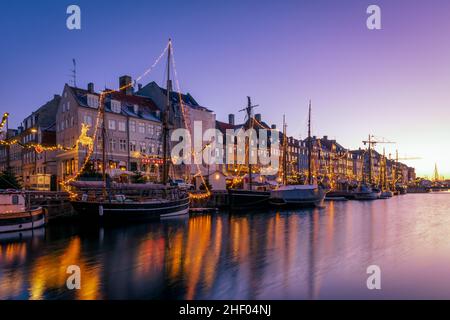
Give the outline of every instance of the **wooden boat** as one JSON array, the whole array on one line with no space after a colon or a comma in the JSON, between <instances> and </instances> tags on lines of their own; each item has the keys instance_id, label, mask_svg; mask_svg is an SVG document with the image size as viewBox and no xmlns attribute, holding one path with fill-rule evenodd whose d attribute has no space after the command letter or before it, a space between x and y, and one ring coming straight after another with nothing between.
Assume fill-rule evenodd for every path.
<instances>
[{"instance_id":1,"label":"wooden boat","mask_svg":"<svg viewBox=\"0 0 450 320\"><path fill-rule=\"evenodd\" d=\"M231 209L236 210L245 210L255 208L260 208L268 205L268 202L271 194L270 191L242 190L244 189L229 189L228 191L229 201L229 205Z\"/></svg>"},{"instance_id":2,"label":"wooden boat","mask_svg":"<svg viewBox=\"0 0 450 320\"><path fill-rule=\"evenodd\" d=\"M169 166L171 161L169 159L169 126L168 119L170 118L171 102L170 98L171 92L170 67L171 63L170 59L172 47L169 42L168 52L166 104L163 117L163 177L160 185L147 184L141 185L136 184L115 186L107 179L106 170L107 165L106 160L106 133L105 104L104 102L99 106L102 118L102 181L98 182L102 191L99 194L94 191L94 197L89 197L89 193L83 193L71 201L72 205L82 218L97 222L119 221L148 220L189 214L189 196L187 192L177 186L169 186ZM154 192L149 192L132 197L120 192L125 189L138 189L140 188L152 188Z\"/></svg>"},{"instance_id":3,"label":"wooden boat","mask_svg":"<svg viewBox=\"0 0 450 320\"><path fill-rule=\"evenodd\" d=\"M126 221L149 220L188 214L189 212L189 196L185 193L172 198L165 199L163 198L153 198L137 200L128 198L124 195L117 195L111 199L94 201L82 200L72 201L71 203L75 210L79 213L81 218L92 220L99 222L112 221L117 220Z\"/></svg>"},{"instance_id":4,"label":"wooden boat","mask_svg":"<svg viewBox=\"0 0 450 320\"><path fill-rule=\"evenodd\" d=\"M248 189L238 189L232 188L228 190L229 204L229 208L232 210L248 210L260 208L268 205L270 195L270 191L262 190L257 190L257 183L254 183L252 179L252 165L249 160L250 156L250 148L247 148L246 164L248 168L248 175L246 179L248 179ZM246 112L246 116L249 122L249 128L253 130L253 120L252 109L258 106L256 105L252 105L250 97L247 97L247 107L241 110Z\"/></svg>"},{"instance_id":5,"label":"wooden boat","mask_svg":"<svg viewBox=\"0 0 450 320\"><path fill-rule=\"evenodd\" d=\"M7 232L12 232L26 230L30 230L44 226L46 222L46 215L44 209L41 207L32 208L26 205L26 202L23 193L15 191L0 192L0 233Z\"/></svg>"}]
</instances>

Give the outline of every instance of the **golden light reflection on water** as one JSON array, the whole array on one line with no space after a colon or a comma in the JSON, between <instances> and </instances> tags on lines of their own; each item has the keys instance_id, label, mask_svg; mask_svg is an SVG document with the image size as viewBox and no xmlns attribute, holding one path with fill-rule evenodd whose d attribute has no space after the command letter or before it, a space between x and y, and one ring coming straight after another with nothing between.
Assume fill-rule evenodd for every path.
<instances>
[{"instance_id":1,"label":"golden light reflection on water","mask_svg":"<svg viewBox=\"0 0 450 320\"><path fill-rule=\"evenodd\" d=\"M186 299L193 299L195 294L198 283L200 279L201 273L204 266L204 261L207 250L210 243L211 231L211 216L199 216L189 220L186 247L186 255L184 260L183 269L189 271L186 275L186 284L187 290Z\"/></svg>"},{"instance_id":2,"label":"golden light reflection on water","mask_svg":"<svg viewBox=\"0 0 450 320\"><path fill-rule=\"evenodd\" d=\"M71 265L76 265L80 266L82 283L81 289L75 291L77 299L83 299L90 300L100 298L98 290L100 282L98 268L87 267L81 257L81 241L79 237L73 237L69 242L65 250L54 252L38 257L33 264L30 279L30 299L35 300L43 299L45 291L53 289L60 289L65 287L68 276L67 267Z\"/></svg>"},{"instance_id":3,"label":"golden light reflection on water","mask_svg":"<svg viewBox=\"0 0 450 320\"><path fill-rule=\"evenodd\" d=\"M407 276L421 278L424 286L443 287L442 283L450 280L450 275L435 264L450 263L448 235L450 231L449 203L442 199L415 210L423 204L422 198L411 196L407 198L395 198L390 201L366 202L330 203L323 209L232 215L225 214L193 216L182 220L106 229L99 240L97 233L80 234L43 241L37 245L26 241L0 244L0 299L15 298L46 299L53 298L76 299L125 298L182 298L186 299L229 298L257 299L342 297L343 288L352 294L364 296L368 294L360 283L366 276L365 271L368 264L380 264L389 279L396 277L391 290L398 293ZM82 290L70 291L64 286L68 276L65 269L72 264L79 265L82 271ZM426 292L420 288L401 291L406 296ZM450 296L450 288L441 288L443 296ZM426 268L429 272L424 276L420 268ZM437 281L437 274L444 278Z\"/></svg>"}]
</instances>

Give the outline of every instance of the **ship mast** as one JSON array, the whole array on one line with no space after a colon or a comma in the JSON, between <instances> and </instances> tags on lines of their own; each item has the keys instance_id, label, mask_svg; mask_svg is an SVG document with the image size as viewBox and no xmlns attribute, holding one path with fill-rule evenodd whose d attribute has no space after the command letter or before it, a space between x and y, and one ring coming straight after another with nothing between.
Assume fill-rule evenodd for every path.
<instances>
[{"instance_id":1,"label":"ship mast","mask_svg":"<svg viewBox=\"0 0 450 320\"><path fill-rule=\"evenodd\" d=\"M99 97L101 104L99 107L101 108L102 120L101 137L102 135L102 182L103 180L102 188L102 192L104 199L105 199L107 195L106 186L106 129L105 122L106 124L105 113L105 108L104 97Z\"/></svg>"},{"instance_id":2,"label":"ship mast","mask_svg":"<svg viewBox=\"0 0 450 320\"><path fill-rule=\"evenodd\" d=\"M247 154L246 156L247 160L248 174L249 180L248 189L252 191L252 166L250 160L251 139L252 134L251 134L248 139L249 139L248 143ZM253 124L252 109L257 107L260 105L252 105L250 96L247 96L248 103L246 108L239 110L241 113L241 111L245 111L249 120L251 131L253 128Z\"/></svg>"},{"instance_id":3,"label":"ship mast","mask_svg":"<svg viewBox=\"0 0 450 320\"><path fill-rule=\"evenodd\" d=\"M311 99L309 102L308 121L308 145L307 143L308 151L308 184L312 185L313 184L312 169L312 152L311 123Z\"/></svg>"},{"instance_id":4,"label":"ship mast","mask_svg":"<svg viewBox=\"0 0 450 320\"><path fill-rule=\"evenodd\" d=\"M384 168L384 173L383 177L384 181L383 180L385 190L389 190L388 182L387 169L387 159L385 155L385 148L383 148L383 152Z\"/></svg>"},{"instance_id":5,"label":"ship mast","mask_svg":"<svg viewBox=\"0 0 450 320\"><path fill-rule=\"evenodd\" d=\"M368 183L371 184L372 182L372 151L371 146L372 142L371 139L371 135L369 134L368 144L369 158L369 179Z\"/></svg>"},{"instance_id":6,"label":"ship mast","mask_svg":"<svg viewBox=\"0 0 450 320\"><path fill-rule=\"evenodd\" d=\"M163 113L163 177L162 182L165 186L168 181L169 164L168 159L168 154L169 150L168 146L169 134L169 126L168 121L170 109L170 105L171 101L170 99L171 89L172 84L170 78L170 63L172 46L171 39L169 39L168 49L167 66L167 74L166 97L166 104L165 109Z\"/></svg>"},{"instance_id":7,"label":"ship mast","mask_svg":"<svg viewBox=\"0 0 450 320\"><path fill-rule=\"evenodd\" d=\"M283 115L283 168L283 184L286 185L287 185L287 143L286 128L287 126L285 120L285 115Z\"/></svg>"}]
</instances>

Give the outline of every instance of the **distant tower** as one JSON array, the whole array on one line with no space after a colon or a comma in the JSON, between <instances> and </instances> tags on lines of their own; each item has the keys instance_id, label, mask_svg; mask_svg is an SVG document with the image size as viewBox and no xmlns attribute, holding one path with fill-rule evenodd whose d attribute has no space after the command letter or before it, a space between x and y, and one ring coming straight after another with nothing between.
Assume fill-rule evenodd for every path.
<instances>
[{"instance_id":1,"label":"distant tower","mask_svg":"<svg viewBox=\"0 0 450 320\"><path fill-rule=\"evenodd\" d=\"M434 177L434 181L436 181L436 182L440 180L439 172L438 171L437 165L435 162Z\"/></svg>"}]
</instances>

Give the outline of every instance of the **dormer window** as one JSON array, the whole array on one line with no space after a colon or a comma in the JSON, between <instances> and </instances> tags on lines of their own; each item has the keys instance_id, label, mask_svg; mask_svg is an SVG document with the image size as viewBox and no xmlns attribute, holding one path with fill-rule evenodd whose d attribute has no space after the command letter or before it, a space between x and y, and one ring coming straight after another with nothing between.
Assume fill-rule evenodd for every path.
<instances>
[{"instance_id":1,"label":"dormer window","mask_svg":"<svg viewBox=\"0 0 450 320\"><path fill-rule=\"evenodd\" d=\"M94 108L98 108L99 103L98 96L90 94L88 94L87 97L87 103L89 107Z\"/></svg>"},{"instance_id":2,"label":"dormer window","mask_svg":"<svg viewBox=\"0 0 450 320\"><path fill-rule=\"evenodd\" d=\"M134 106L133 104L133 110L135 114L138 114L139 110L139 106L135 104Z\"/></svg>"},{"instance_id":3,"label":"dormer window","mask_svg":"<svg viewBox=\"0 0 450 320\"><path fill-rule=\"evenodd\" d=\"M121 111L121 106L120 101L115 100L111 100L111 111L115 113L120 113Z\"/></svg>"}]
</instances>

